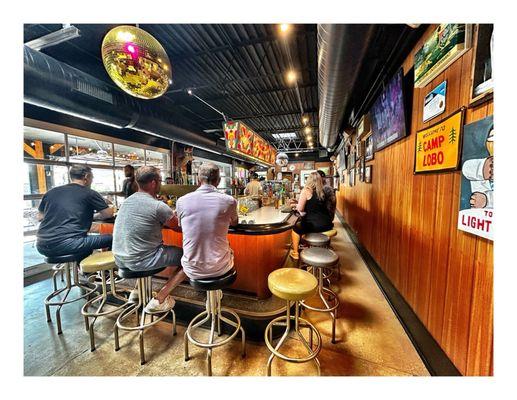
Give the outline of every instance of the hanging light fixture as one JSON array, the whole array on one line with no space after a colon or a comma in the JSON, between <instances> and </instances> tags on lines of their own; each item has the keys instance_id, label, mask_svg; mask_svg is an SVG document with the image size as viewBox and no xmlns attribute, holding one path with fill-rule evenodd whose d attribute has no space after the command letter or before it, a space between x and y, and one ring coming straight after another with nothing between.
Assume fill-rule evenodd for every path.
<instances>
[{"instance_id":1,"label":"hanging light fixture","mask_svg":"<svg viewBox=\"0 0 517 400\"><path fill-rule=\"evenodd\" d=\"M276 164L279 166L287 166L288 162L288 158L289 159L287 154L283 152L281 152L277 154L276 160Z\"/></svg>"},{"instance_id":2,"label":"hanging light fixture","mask_svg":"<svg viewBox=\"0 0 517 400\"><path fill-rule=\"evenodd\" d=\"M103 40L101 50L103 63L108 74L118 87L132 96L144 99L151 99L159 97L165 93L171 81L172 74L170 61L162 45L151 35L145 31L134 26L118 26L107 33Z\"/></svg>"}]
</instances>

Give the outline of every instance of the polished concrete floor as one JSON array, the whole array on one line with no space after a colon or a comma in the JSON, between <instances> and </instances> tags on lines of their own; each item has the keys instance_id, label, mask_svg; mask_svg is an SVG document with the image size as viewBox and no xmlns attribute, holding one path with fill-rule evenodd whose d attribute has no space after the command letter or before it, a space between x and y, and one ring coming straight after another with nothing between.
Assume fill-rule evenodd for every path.
<instances>
[{"instance_id":1,"label":"polished concrete floor","mask_svg":"<svg viewBox=\"0 0 517 400\"><path fill-rule=\"evenodd\" d=\"M140 366L138 338L136 334L121 332L121 350L115 353L112 332L114 318L98 319L96 326L97 351L90 352L89 339L80 313L81 301L65 306L62 311L63 335L57 335L54 314L52 324L46 322L42 299L51 291L51 280L45 280L25 287L24 292L24 373L28 376L196 376L206 374L205 351L194 346L190 347L191 361L184 362L183 351L184 347L183 336L185 327L178 325L178 336L171 336L171 324L162 322L145 333L146 365ZM372 277L358 252L339 222L335 221L339 234L331 242L340 257L342 276L340 281L333 280L332 288L339 295L340 303L336 334L337 344L331 344L331 321L327 314L305 311L303 315L319 329L323 339L323 346L319 356L322 376L425 376L429 374L408 337ZM260 376L266 374L266 364L269 352L264 343L247 343L247 355L244 359L240 357L240 342L237 338L231 344L215 349L213 353L213 374L220 376ZM317 371L314 363L294 364L275 359L272 369L272 375L315 375ZM302 351L301 341L293 339L287 342L285 350L294 356Z\"/></svg>"}]
</instances>

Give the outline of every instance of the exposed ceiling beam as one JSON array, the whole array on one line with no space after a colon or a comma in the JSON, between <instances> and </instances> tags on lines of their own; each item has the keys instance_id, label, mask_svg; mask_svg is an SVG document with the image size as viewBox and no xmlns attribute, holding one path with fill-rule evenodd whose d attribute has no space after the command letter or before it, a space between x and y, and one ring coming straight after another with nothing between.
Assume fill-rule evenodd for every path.
<instances>
[{"instance_id":1,"label":"exposed ceiling beam","mask_svg":"<svg viewBox=\"0 0 517 400\"><path fill-rule=\"evenodd\" d=\"M282 71L277 73L254 76L249 77L226 80L214 81L213 83L201 84L192 84L184 87L172 89L167 91L167 95L183 92L184 94L188 89L199 90L216 87L224 88L226 86L236 83L248 82L267 79L281 77L279 78L284 78L286 72ZM309 72L309 69L302 69L296 72L300 73L305 72Z\"/></svg>"},{"instance_id":2,"label":"exposed ceiling beam","mask_svg":"<svg viewBox=\"0 0 517 400\"><path fill-rule=\"evenodd\" d=\"M299 115L301 110L291 110L289 111L282 111L273 113L261 114L255 114L235 116L231 116L231 119L236 120L247 120L260 118L267 117L271 117L291 115ZM205 120L206 123L219 122L223 120L221 117L217 119ZM314 108L305 111L305 113L311 113L318 112L318 109Z\"/></svg>"},{"instance_id":3,"label":"exposed ceiling beam","mask_svg":"<svg viewBox=\"0 0 517 400\"><path fill-rule=\"evenodd\" d=\"M185 60L221 52L226 51L230 51L235 49L249 46L259 44L264 44L272 42L278 42L282 39L277 35L269 35L263 37L237 42L231 44L220 46L215 47L205 50L197 52L191 53L190 52L171 54L177 61L176 62L180 63ZM298 30L292 35L298 37L316 36L316 30Z\"/></svg>"},{"instance_id":4,"label":"exposed ceiling beam","mask_svg":"<svg viewBox=\"0 0 517 400\"><path fill-rule=\"evenodd\" d=\"M225 100L229 98L235 99L247 96L258 96L270 94L275 93L280 93L294 89L291 87L281 87L277 86L263 90L248 91L243 94L239 92L228 92L224 95L210 96L202 97L208 101L218 101ZM317 82L313 82L308 84L299 85L299 89L307 89L317 87ZM188 105L196 102L189 98L189 100L185 102L180 102L173 100L174 103L180 105ZM193 88L194 92L197 88Z\"/></svg>"}]
</instances>

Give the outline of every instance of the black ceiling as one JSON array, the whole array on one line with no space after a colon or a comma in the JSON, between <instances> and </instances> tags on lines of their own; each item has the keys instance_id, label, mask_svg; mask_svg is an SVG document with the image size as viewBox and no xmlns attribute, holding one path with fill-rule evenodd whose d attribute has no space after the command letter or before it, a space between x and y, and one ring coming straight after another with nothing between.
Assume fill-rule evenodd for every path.
<instances>
[{"instance_id":1,"label":"black ceiling","mask_svg":"<svg viewBox=\"0 0 517 400\"><path fill-rule=\"evenodd\" d=\"M278 25L268 24L248 24L244 25L226 24L139 24L141 28L153 35L164 47L172 63L173 82L166 94L157 100L140 100L154 103L167 109L175 120L180 121L183 127L221 137L223 117L187 93L187 89L193 89L195 94L221 111L230 118L242 120L270 142L276 142L271 133L297 132L303 140L301 117L302 111L310 117L310 125L313 129L313 137L317 138L318 132L317 56L316 25L293 25L287 42L281 39L278 33ZM100 54L101 43L105 34L116 25L86 24L72 24L80 30L82 36L41 51L58 60L68 64L114 86L104 68ZM24 43L62 28L59 24L29 24L24 26ZM298 73L298 91L286 82L286 72L293 67Z\"/></svg>"}]
</instances>

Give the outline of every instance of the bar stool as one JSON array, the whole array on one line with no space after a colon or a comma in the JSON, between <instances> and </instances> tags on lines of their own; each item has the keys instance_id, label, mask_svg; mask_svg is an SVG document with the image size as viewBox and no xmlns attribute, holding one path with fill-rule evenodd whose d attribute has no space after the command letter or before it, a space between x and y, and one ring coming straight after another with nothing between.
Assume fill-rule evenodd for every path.
<instances>
[{"instance_id":1,"label":"bar stool","mask_svg":"<svg viewBox=\"0 0 517 400\"><path fill-rule=\"evenodd\" d=\"M303 235L302 240L311 247L323 247L327 248L330 247L330 241L331 241L330 237L323 233L310 233ZM330 278L334 272L334 268L324 268L323 273L323 279L328 285L330 288Z\"/></svg>"},{"instance_id":2,"label":"bar stool","mask_svg":"<svg viewBox=\"0 0 517 400\"><path fill-rule=\"evenodd\" d=\"M153 270L145 271L133 271L118 265L118 274L121 278L130 279L137 279L139 298L138 303L129 303L126 309L119 314L114 328L115 344L115 351L120 350L119 339L119 329L129 331L139 331L140 357L141 365L145 365L144 338L144 331L148 328L163 320L171 312L173 323L173 335L176 336L176 316L173 309L167 310L163 312L153 313L149 313L145 311L145 306L152 298L152 276L164 270L165 267ZM136 315L136 325L131 326L124 324L125 320L129 318L132 314ZM150 321L146 322L146 316L150 316ZM141 310L141 314L139 319L139 310Z\"/></svg>"},{"instance_id":3,"label":"bar stool","mask_svg":"<svg viewBox=\"0 0 517 400\"><path fill-rule=\"evenodd\" d=\"M266 345L272 353L267 362L267 376L271 376L271 365L275 356L287 362L300 363L308 362L314 360L317 366L319 376L321 374L319 361L317 357L321 349L322 341L320 333L314 325L299 316L299 309L301 301L311 296L317 290L318 282L314 276L308 272L297 268L282 268L276 270L269 274L268 279L268 286L271 292L276 296L286 301L286 315L275 318L267 325L264 335ZM280 352L280 348L288 337L292 329L291 321L294 321L294 330L309 354L307 356L298 358L290 357ZM285 326L286 328L284 333L275 346L273 347L272 331L274 326ZM309 343L301 333L300 328L308 328L309 332ZM318 339L315 347L313 341L313 334ZM294 317L291 313L291 308L294 304Z\"/></svg>"},{"instance_id":4,"label":"bar stool","mask_svg":"<svg viewBox=\"0 0 517 400\"><path fill-rule=\"evenodd\" d=\"M323 234L330 238L334 237L337 235L337 231L336 229L332 229L321 233ZM341 279L340 266L339 262L335 269L337 270L338 277L336 278L339 280ZM333 249L330 243L327 247L333 250Z\"/></svg>"},{"instance_id":5,"label":"bar stool","mask_svg":"<svg viewBox=\"0 0 517 400\"><path fill-rule=\"evenodd\" d=\"M332 291L331 289L324 286L323 269L335 267L339 261L339 257L333 250L319 247L312 247L304 250L300 254L300 260L306 265L312 267L312 271L318 280L318 289L317 293L324 306L322 307L316 307L307 305L305 299L300 302L304 308L315 311L329 313L332 319L332 343L336 343L335 338L335 331L337 315L337 309L339 306L339 300L337 294ZM328 300L324 299L327 294Z\"/></svg>"},{"instance_id":6,"label":"bar stool","mask_svg":"<svg viewBox=\"0 0 517 400\"><path fill-rule=\"evenodd\" d=\"M114 269L116 268L114 256L111 251L94 253L80 262L80 267L83 274L95 273L99 273L102 279L101 283L102 293L85 303L81 311L85 321L86 330L89 331L91 351L95 351L94 325L98 317L114 314L125 308L128 300L117 293L114 273ZM106 274L109 270L110 288L109 294L114 298L121 301L123 304L105 311L102 310L108 298L107 279ZM88 311L91 306L100 302L100 303L94 312ZM90 323L88 318L93 318L93 321Z\"/></svg>"},{"instance_id":7,"label":"bar stool","mask_svg":"<svg viewBox=\"0 0 517 400\"><path fill-rule=\"evenodd\" d=\"M185 332L184 343L185 361L190 360L188 345L190 342L199 347L207 349L207 372L208 376L212 376L212 349L224 345L230 341L241 331L242 342L241 353L243 359L246 355L245 348L245 332L241 324L240 318L236 312L226 307L221 307L222 289L227 287L235 282L237 275L236 270L232 268L229 272L219 277L196 279L191 279L190 283L193 288L207 292L206 310L195 316L189 324ZM207 343L195 339L193 333L195 329L206 322L210 322L210 331ZM215 331L217 326L218 337L222 335L221 326L222 321L235 328L229 336L219 341L214 341ZM223 311L234 317L234 322L224 316Z\"/></svg>"},{"instance_id":8,"label":"bar stool","mask_svg":"<svg viewBox=\"0 0 517 400\"><path fill-rule=\"evenodd\" d=\"M54 273L53 277L54 291L47 296L44 301L47 322L51 322L50 306L57 306L56 315L58 334L62 334L62 328L60 312L63 305L73 303L89 296L98 289L98 285L93 283L93 288L79 282L79 273L78 262L87 257L92 252L80 253L66 255L45 257L45 262L49 264L57 264L62 265L53 267ZM57 289L55 278L60 271L63 271L65 276L65 287ZM72 299L68 299L69 294L74 287L86 292ZM53 301L53 299L61 294L65 295Z\"/></svg>"}]
</instances>

